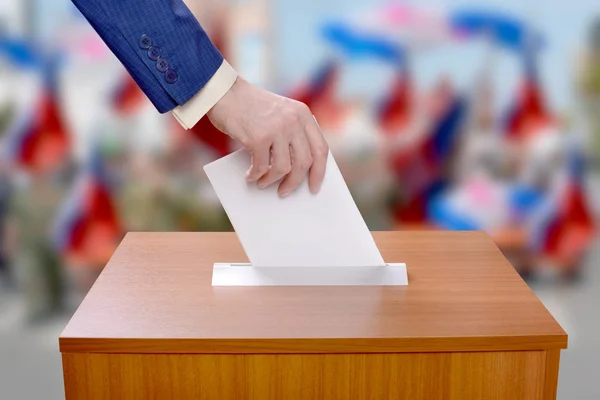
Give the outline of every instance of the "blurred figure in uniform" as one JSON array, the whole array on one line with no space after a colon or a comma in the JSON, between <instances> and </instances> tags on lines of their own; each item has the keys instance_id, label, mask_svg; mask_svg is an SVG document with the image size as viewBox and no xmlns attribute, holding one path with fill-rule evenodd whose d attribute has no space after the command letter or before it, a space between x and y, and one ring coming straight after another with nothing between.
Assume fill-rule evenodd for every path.
<instances>
[{"instance_id":1,"label":"blurred figure in uniform","mask_svg":"<svg viewBox=\"0 0 600 400\"><path fill-rule=\"evenodd\" d=\"M593 156L596 169L600 164L598 161L600 158L600 17L596 17L590 28L587 45L583 53L579 58L578 68L576 79L577 89L588 133L585 142L589 145L586 151L587 155Z\"/></svg>"},{"instance_id":2,"label":"blurred figure in uniform","mask_svg":"<svg viewBox=\"0 0 600 400\"><path fill-rule=\"evenodd\" d=\"M0 159L0 285L4 284L7 287L12 287L14 283L12 274L9 268L9 256L11 244L7 234L8 227L7 224L10 204L12 193L12 186L10 166L4 161Z\"/></svg>"},{"instance_id":3,"label":"blurred figure in uniform","mask_svg":"<svg viewBox=\"0 0 600 400\"><path fill-rule=\"evenodd\" d=\"M176 220L176 231L227 231L232 229L230 224L222 207L214 195L208 197L206 192L213 189L207 180L202 168L207 157L211 157L214 153L203 143L199 143L193 136L190 131L185 131L179 144L169 147L165 156L165 163L169 178L167 183L167 187Z\"/></svg>"},{"instance_id":4,"label":"blurred figure in uniform","mask_svg":"<svg viewBox=\"0 0 600 400\"><path fill-rule=\"evenodd\" d=\"M169 178L166 170L164 161L158 156L153 157L144 153L130 154L129 178L127 184L122 187L118 201L120 212L123 218L123 223L127 231L175 231L176 225L174 210L166 182Z\"/></svg>"},{"instance_id":5,"label":"blurred figure in uniform","mask_svg":"<svg viewBox=\"0 0 600 400\"><path fill-rule=\"evenodd\" d=\"M69 289L69 298L76 307L89 290L114 252L123 235L119 212L116 209L114 195L125 183L123 165L126 154L119 141L112 138L108 131L103 131L98 141L93 145L89 154L70 179L68 195L64 198L53 229L55 246L59 252L71 285Z\"/></svg>"},{"instance_id":6,"label":"blurred figure in uniform","mask_svg":"<svg viewBox=\"0 0 600 400\"><path fill-rule=\"evenodd\" d=\"M12 249L11 259L13 270L18 284L24 294L26 309L26 319L31 322L36 322L43 318L64 310L65 296L62 266L58 255L51 240L51 231L55 216L66 192L61 175L64 171L55 172L39 172L31 173L28 178L15 192L11 199L9 211L9 235L13 236L8 239L16 245Z\"/></svg>"}]
</instances>

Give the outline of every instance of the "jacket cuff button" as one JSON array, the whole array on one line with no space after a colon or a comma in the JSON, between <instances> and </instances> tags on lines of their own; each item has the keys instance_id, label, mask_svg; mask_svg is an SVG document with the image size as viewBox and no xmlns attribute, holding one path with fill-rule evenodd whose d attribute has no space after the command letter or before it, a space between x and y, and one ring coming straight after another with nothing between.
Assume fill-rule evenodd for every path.
<instances>
[{"instance_id":1,"label":"jacket cuff button","mask_svg":"<svg viewBox=\"0 0 600 400\"><path fill-rule=\"evenodd\" d=\"M143 49L149 49L152 45L152 40L148 35L144 34L140 36L139 41L139 46Z\"/></svg>"},{"instance_id":2,"label":"jacket cuff button","mask_svg":"<svg viewBox=\"0 0 600 400\"><path fill-rule=\"evenodd\" d=\"M171 69L168 69L165 73L165 79L168 84L172 84L176 83L178 79L178 75L176 71Z\"/></svg>"}]
</instances>

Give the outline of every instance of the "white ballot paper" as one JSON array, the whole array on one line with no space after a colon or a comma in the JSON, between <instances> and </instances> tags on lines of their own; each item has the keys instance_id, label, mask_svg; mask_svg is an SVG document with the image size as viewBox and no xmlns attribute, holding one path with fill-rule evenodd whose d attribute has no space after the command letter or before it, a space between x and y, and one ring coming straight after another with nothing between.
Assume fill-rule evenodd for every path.
<instances>
[{"instance_id":1,"label":"white ballot paper","mask_svg":"<svg viewBox=\"0 0 600 400\"><path fill-rule=\"evenodd\" d=\"M239 150L207 165L204 169L226 212L252 265L258 267L377 267L386 265L357 207L331 153L328 157L326 173L321 189L317 194L311 194L306 178L301 186L286 198L280 198L277 193L277 183L261 191L255 183L247 183L244 176L251 163L249 154L244 150Z\"/></svg>"}]
</instances>

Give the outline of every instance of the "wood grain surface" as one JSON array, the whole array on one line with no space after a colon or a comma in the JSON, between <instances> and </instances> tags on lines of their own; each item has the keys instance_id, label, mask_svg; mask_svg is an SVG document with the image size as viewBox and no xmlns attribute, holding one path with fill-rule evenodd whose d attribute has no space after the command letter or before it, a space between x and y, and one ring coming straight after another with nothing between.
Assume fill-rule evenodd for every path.
<instances>
[{"instance_id":1,"label":"wood grain surface","mask_svg":"<svg viewBox=\"0 0 600 400\"><path fill-rule=\"evenodd\" d=\"M68 353L63 355L63 365L66 378L65 391L67 400L76 399L96 400L107 399L145 400L150 399L248 400L306 400L419 399L469 400L473 399L538 400L543 398L545 351L526 352L371 354L305 355L286 354L280 355L215 355L205 354L183 355L100 354Z\"/></svg>"},{"instance_id":2,"label":"wood grain surface","mask_svg":"<svg viewBox=\"0 0 600 400\"><path fill-rule=\"evenodd\" d=\"M555 400L557 396L558 384L559 370L560 354L560 350L555 349L546 351L545 375L544 390L544 400Z\"/></svg>"},{"instance_id":3,"label":"wood grain surface","mask_svg":"<svg viewBox=\"0 0 600 400\"><path fill-rule=\"evenodd\" d=\"M373 236L386 262L406 262L410 285L403 287L211 287L211 278L213 262L248 262L235 233L130 233L124 240L60 337L61 352L140 353L368 353L515 350L537 350L567 348L567 335L510 265L487 235L480 232L375 232Z\"/></svg>"}]
</instances>

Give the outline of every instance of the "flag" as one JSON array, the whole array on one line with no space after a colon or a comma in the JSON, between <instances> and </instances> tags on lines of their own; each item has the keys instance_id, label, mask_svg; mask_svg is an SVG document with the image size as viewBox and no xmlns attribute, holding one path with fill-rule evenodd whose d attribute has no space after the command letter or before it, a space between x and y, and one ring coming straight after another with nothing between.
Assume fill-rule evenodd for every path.
<instances>
[{"instance_id":1,"label":"flag","mask_svg":"<svg viewBox=\"0 0 600 400\"><path fill-rule=\"evenodd\" d=\"M583 156L577 153L571 153L567 176L565 180L561 182L559 188L553 196L545 202L544 206L539 209L534 218L532 237L533 246L540 254L560 262L569 262L577 259L593 240L595 233L595 222L586 200L583 179L584 175Z\"/></svg>"},{"instance_id":2,"label":"flag","mask_svg":"<svg viewBox=\"0 0 600 400\"><path fill-rule=\"evenodd\" d=\"M509 139L520 140L526 137L541 131L541 129L554 122L554 117L548 108L546 100L538 75L533 53L533 51L525 50L523 55L524 73L524 78L516 97L510 105L505 118L504 125L504 131Z\"/></svg>"},{"instance_id":3,"label":"flag","mask_svg":"<svg viewBox=\"0 0 600 400\"><path fill-rule=\"evenodd\" d=\"M138 111L144 103L146 97L144 93L133 79L128 73L124 73L118 83L112 95L112 102L113 108L119 115L128 116L133 114Z\"/></svg>"},{"instance_id":4,"label":"flag","mask_svg":"<svg viewBox=\"0 0 600 400\"><path fill-rule=\"evenodd\" d=\"M412 99L412 85L408 73L404 71L398 73L394 78L388 94L383 98L378 107L376 118L378 124L380 128L385 134L390 135L396 134L406 126L411 118L413 109Z\"/></svg>"},{"instance_id":5,"label":"flag","mask_svg":"<svg viewBox=\"0 0 600 400\"><path fill-rule=\"evenodd\" d=\"M54 62L44 65L42 85L31 109L22 123L18 124L13 131L8 134L8 157L16 165L31 172L51 170L61 164L69 153L71 141L60 111L56 79L56 71Z\"/></svg>"},{"instance_id":6,"label":"flag","mask_svg":"<svg viewBox=\"0 0 600 400\"><path fill-rule=\"evenodd\" d=\"M334 107L337 102L336 92L338 85L340 73L339 65L333 61L329 61L320 67L312 78L306 83L301 85L292 91L288 96L307 105L314 113L319 111L319 108L326 109Z\"/></svg>"},{"instance_id":7,"label":"flag","mask_svg":"<svg viewBox=\"0 0 600 400\"><path fill-rule=\"evenodd\" d=\"M200 120L190 131L193 137L215 154L219 158L229 154L233 149L233 140L227 135L217 129L210 121L205 114Z\"/></svg>"},{"instance_id":8,"label":"flag","mask_svg":"<svg viewBox=\"0 0 600 400\"><path fill-rule=\"evenodd\" d=\"M347 59L352 60L365 59L377 59L396 66L403 65L405 53L401 40L397 40L385 29L380 29L385 23L384 21L376 22L376 28L361 25L351 21L341 21L327 21L323 26L321 30L322 37L327 43L336 48L336 52L340 54ZM363 14L358 20L366 20Z\"/></svg>"},{"instance_id":9,"label":"flag","mask_svg":"<svg viewBox=\"0 0 600 400\"><path fill-rule=\"evenodd\" d=\"M104 165L104 160L98 149L94 148L90 158L84 168L57 216L54 232L54 242L59 252L67 257L81 262L104 263L110 258L117 246L122 236L122 228L112 196L109 178Z\"/></svg>"},{"instance_id":10,"label":"flag","mask_svg":"<svg viewBox=\"0 0 600 400\"><path fill-rule=\"evenodd\" d=\"M0 56L4 57L15 66L21 69L28 69L37 67L40 63L41 54L36 47L35 44L30 41L12 38L5 35L0 37Z\"/></svg>"},{"instance_id":11,"label":"flag","mask_svg":"<svg viewBox=\"0 0 600 400\"><path fill-rule=\"evenodd\" d=\"M466 116L467 106L464 98L454 95L450 103L437 119L433 125L430 133L422 136L413 145L396 155L394 162L394 168L397 172L401 172L412 162L416 160L421 164L419 170L428 170L442 165L450 155L457 141L459 135L463 130L463 123Z\"/></svg>"},{"instance_id":12,"label":"flag","mask_svg":"<svg viewBox=\"0 0 600 400\"><path fill-rule=\"evenodd\" d=\"M532 26L528 25L525 20L519 18L504 11L490 10L483 9L479 7L465 7L456 9L448 15L448 26L451 35L458 39L478 37L485 37L496 45L513 52L520 52L526 49L539 50L544 44L545 39L540 32L535 31Z\"/></svg>"},{"instance_id":13,"label":"flag","mask_svg":"<svg viewBox=\"0 0 600 400\"><path fill-rule=\"evenodd\" d=\"M343 123L343 118L347 113L349 109L348 105L342 103L337 96L340 76L340 68L337 62L333 61L329 61L321 66L308 82L300 85L289 93L288 96L307 105L319 123L321 127L330 128L337 128Z\"/></svg>"},{"instance_id":14,"label":"flag","mask_svg":"<svg viewBox=\"0 0 600 400\"><path fill-rule=\"evenodd\" d=\"M454 96L454 98L433 128L430 134L426 136L418 143L397 156L395 160L395 168L399 181L399 185L404 195L405 203L396 207L395 215L399 222L423 222L427 215L428 203L434 196L446 187L448 183L446 173L447 163L461 133L467 110L467 105L465 99L459 96Z\"/></svg>"},{"instance_id":15,"label":"flag","mask_svg":"<svg viewBox=\"0 0 600 400\"><path fill-rule=\"evenodd\" d=\"M425 157L432 163L440 165L448 159L457 141L458 136L463 130L463 124L466 114L467 108L465 99L459 96L455 96L447 111L438 122L434 128L433 134L427 139L423 146Z\"/></svg>"}]
</instances>

